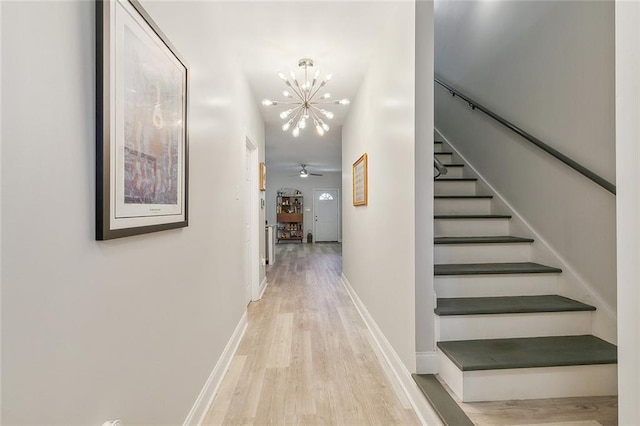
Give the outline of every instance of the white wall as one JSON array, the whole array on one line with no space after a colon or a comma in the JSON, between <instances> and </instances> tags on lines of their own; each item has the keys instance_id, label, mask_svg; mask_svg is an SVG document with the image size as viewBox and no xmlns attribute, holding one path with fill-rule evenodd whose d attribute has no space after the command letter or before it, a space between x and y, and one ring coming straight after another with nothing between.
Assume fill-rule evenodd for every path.
<instances>
[{"instance_id":1,"label":"white wall","mask_svg":"<svg viewBox=\"0 0 640 426\"><path fill-rule=\"evenodd\" d=\"M433 267L434 250L433 241L433 170L432 166L434 149L433 140L433 64L434 33L433 26L433 2L419 0L416 4L416 32L415 83L416 87L415 134L415 198L416 248L415 252L416 284L416 333L417 371L421 373L437 373L434 325L434 290Z\"/></svg>"},{"instance_id":2,"label":"white wall","mask_svg":"<svg viewBox=\"0 0 640 426\"><path fill-rule=\"evenodd\" d=\"M94 3L85 1L49 2L2 2L2 315L2 423L7 424L99 424L108 419L121 418L125 424L182 424L245 310L243 274L242 201L235 196L241 190L246 133L264 149L264 129L255 100L224 43L202 29L205 3L143 2L146 8L190 65L190 222L187 228L103 242L94 241L95 99Z\"/></svg>"},{"instance_id":3,"label":"white wall","mask_svg":"<svg viewBox=\"0 0 640 426\"><path fill-rule=\"evenodd\" d=\"M340 195L340 205L343 204L344 195L342 189L342 174L339 172L323 172L323 177L316 177L310 176L304 179L297 176L292 176L292 173L281 171L269 172L269 160L267 157L267 171L266 212L266 218L269 224L277 224L276 214L277 198L277 193L280 188L295 188L301 190L303 197L303 222L304 229L303 240L306 244L306 236L309 231L313 232L314 211L313 208L313 189L339 189ZM338 235L341 236L341 223L339 223Z\"/></svg>"},{"instance_id":4,"label":"white wall","mask_svg":"<svg viewBox=\"0 0 640 426\"><path fill-rule=\"evenodd\" d=\"M393 26L387 32L382 30L377 52L358 92L350 107L349 115L343 127L342 174L343 188L352 188L352 164L364 153L368 153L368 206L353 207L351 192L346 193L343 202L343 273L374 320L410 372L415 370L415 225L414 221L415 197L415 141L414 128L415 106L414 102L415 6L412 2L397 2L395 14L388 17Z\"/></svg>"},{"instance_id":5,"label":"white wall","mask_svg":"<svg viewBox=\"0 0 640 426\"><path fill-rule=\"evenodd\" d=\"M638 167L640 163L640 148L638 144L640 137L640 84L638 80L640 73L640 46L637 42L640 38L640 4L636 2L618 1L616 7L616 148L618 193L617 198L618 307L619 320L618 333L618 348L619 424L624 425L636 424L640 418L640 340L640 290L638 286L638 277L640 277L640 226L638 220L640 216L640 171Z\"/></svg>"},{"instance_id":6,"label":"white wall","mask_svg":"<svg viewBox=\"0 0 640 426\"><path fill-rule=\"evenodd\" d=\"M533 1L452 2L437 1L435 7L435 73L472 98L614 183L615 181L614 74L614 5L612 1L577 2ZM591 289L605 310L616 312L616 278L615 197L548 155L478 112L474 112L463 102L436 85L436 127L553 248Z\"/></svg>"},{"instance_id":7,"label":"white wall","mask_svg":"<svg viewBox=\"0 0 640 426\"><path fill-rule=\"evenodd\" d=\"M2 261L1 263L2 255L2 198L1 194L2 182L2 133L0 130L0 379L2 376L2 341L1 337L2 323L2 270ZM2 57L0 54L0 101L2 98ZM1 423L2 403L2 392L1 379L0 381L0 421ZM2 27L2 4L0 4L0 39L1 41ZM2 104L0 102L0 129L2 129L2 116L1 112L2 108Z\"/></svg>"}]
</instances>

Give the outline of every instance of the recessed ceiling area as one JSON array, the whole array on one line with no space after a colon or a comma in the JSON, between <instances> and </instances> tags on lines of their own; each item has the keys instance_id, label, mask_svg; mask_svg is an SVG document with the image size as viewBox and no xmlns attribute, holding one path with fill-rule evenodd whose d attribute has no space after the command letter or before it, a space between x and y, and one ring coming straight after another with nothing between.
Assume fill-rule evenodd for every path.
<instances>
[{"instance_id":1,"label":"recessed ceiling area","mask_svg":"<svg viewBox=\"0 0 640 426\"><path fill-rule=\"evenodd\" d=\"M221 2L205 3L216 16L219 32L237 55L238 61L249 82L266 124L266 157L270 172L277 171L295 173L300 170L300 164L306 164L314 172L335 172L341 170L341 128L350 106L332 105L327 109L336 114L332 120L325 120L331 128L323 137L317 135L313 126L307 126L297 139L281 129L283 122L279 115L285 108L281 106L260 106L261 99L284 100L282 91L288 89L278 76L279 72L295 71L298 77L303 75L297 64L300 58L311 58L314 62L314 69L320 69L323 76L331 72L333 76L322 91L331 93L333 99L354 98L369 66L377 44L391 25L404 25L393 19L401 1L295 1Z\"/></svg>"}]
</instances>

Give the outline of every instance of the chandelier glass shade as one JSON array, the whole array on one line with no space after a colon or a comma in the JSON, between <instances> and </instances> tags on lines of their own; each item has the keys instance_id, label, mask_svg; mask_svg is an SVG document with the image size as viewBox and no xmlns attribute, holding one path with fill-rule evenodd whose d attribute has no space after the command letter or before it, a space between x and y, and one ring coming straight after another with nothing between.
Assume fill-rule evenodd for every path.
<instances>
[{"instance_id":1,"label":"chandelier glass shade","mask_svg":"<svg viewBox=\"0 0 640 426\"><path fill-rule=\"evenodd\" d=\"M284 105L288 108L280 113L280 118L284 120L282 127L283 132L292 129L292 136L298 137L301 130L306 128L309 123L315 127L317 133L321 136L330 130L330 126L324 121L333 119L334 115L331 111L326 110L326 105L349 105L349 99L332 100L330 93L320 93L331 78L333 74L328 74L320 81L320 70L315 71L311 80L309 80L309 68L313 67L313 61L307 58L299 59L298 66L304 69L304 80L300 82L293 71L288 76L281 72L279 76L288 88L281 93L287 99L283 101L262 100L262 106L273 106Z\"/></svg>"}]
</instances>

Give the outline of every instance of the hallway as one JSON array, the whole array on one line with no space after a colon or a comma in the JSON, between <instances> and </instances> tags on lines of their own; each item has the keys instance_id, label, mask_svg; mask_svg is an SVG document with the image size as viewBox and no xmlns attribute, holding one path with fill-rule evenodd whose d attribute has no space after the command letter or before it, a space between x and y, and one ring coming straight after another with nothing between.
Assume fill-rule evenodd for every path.
<instances>
[{"instance_id":1,"label":"hallway","mask_svg":"<svg viewBox=\"0 0 640 426\"><path fill-rule=\"evenodd\" d=\"M404 408L383 372L372 348L368 331L341 282L342 258L340 244L288 244L277 246L277 260L267 273L269 284L262 299L248 306L248 327L204 423L208 425L227 424L419 424L412 410Z\"/></svg>"}]
</instances>

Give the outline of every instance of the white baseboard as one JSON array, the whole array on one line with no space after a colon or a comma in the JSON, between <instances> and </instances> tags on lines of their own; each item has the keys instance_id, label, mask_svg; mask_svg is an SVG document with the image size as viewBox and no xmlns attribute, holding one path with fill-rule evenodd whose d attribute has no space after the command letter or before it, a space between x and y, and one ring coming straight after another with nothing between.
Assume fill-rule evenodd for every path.
<instances>
[{"instance_id":1,"label":"white baseboard","mask_svg":"<svg viewBox=\"0 0 640 426\"><path fill-rule=\"evenodd\" d=\"M225 375L230 365L232 359L245 332L247 327L247 314L246 310L234 331L223 352L218 360L191 410L185 420L182 426L201 425L209 409Z\"/></svg>"},{"instance_id":2,"label":"white baseboard","mask_svg":"<svg viewBox=\"0 0 640 426\"><path fill-rule=\"evenodd\" d=\"M438 374L438 355L436 351L432 351L430 352L416 352L416 373L421 374Z\"/></svg>"},{"instance_id":3,"label":"white baseboard","mask_svg":"<svg viewBox=\"0 0 640 426\"><path fill-rule=\"evenodd\" d=\"M438 416L420 390L407 369L368 311L366 307L359 298L346 276L342 273L341 278L343 284L366 325L375 344L374 347L376 354L381 361L381 365L398 396L403 404L409 404L414 410L421 423L427 425L441 425L442 423Z\"/></svg>"},{"instance_id":4,"label":"white baseboard","mask_svg":"<svg viewBox=\"0 0 640 426\"><path fill-rule=\"evenodd\" d=\"M259 286L258 292L259 294L258 298L255 300L261 300L267 287L267 280L266 276L265 276Z\"/></svg>"}]
</instances>

